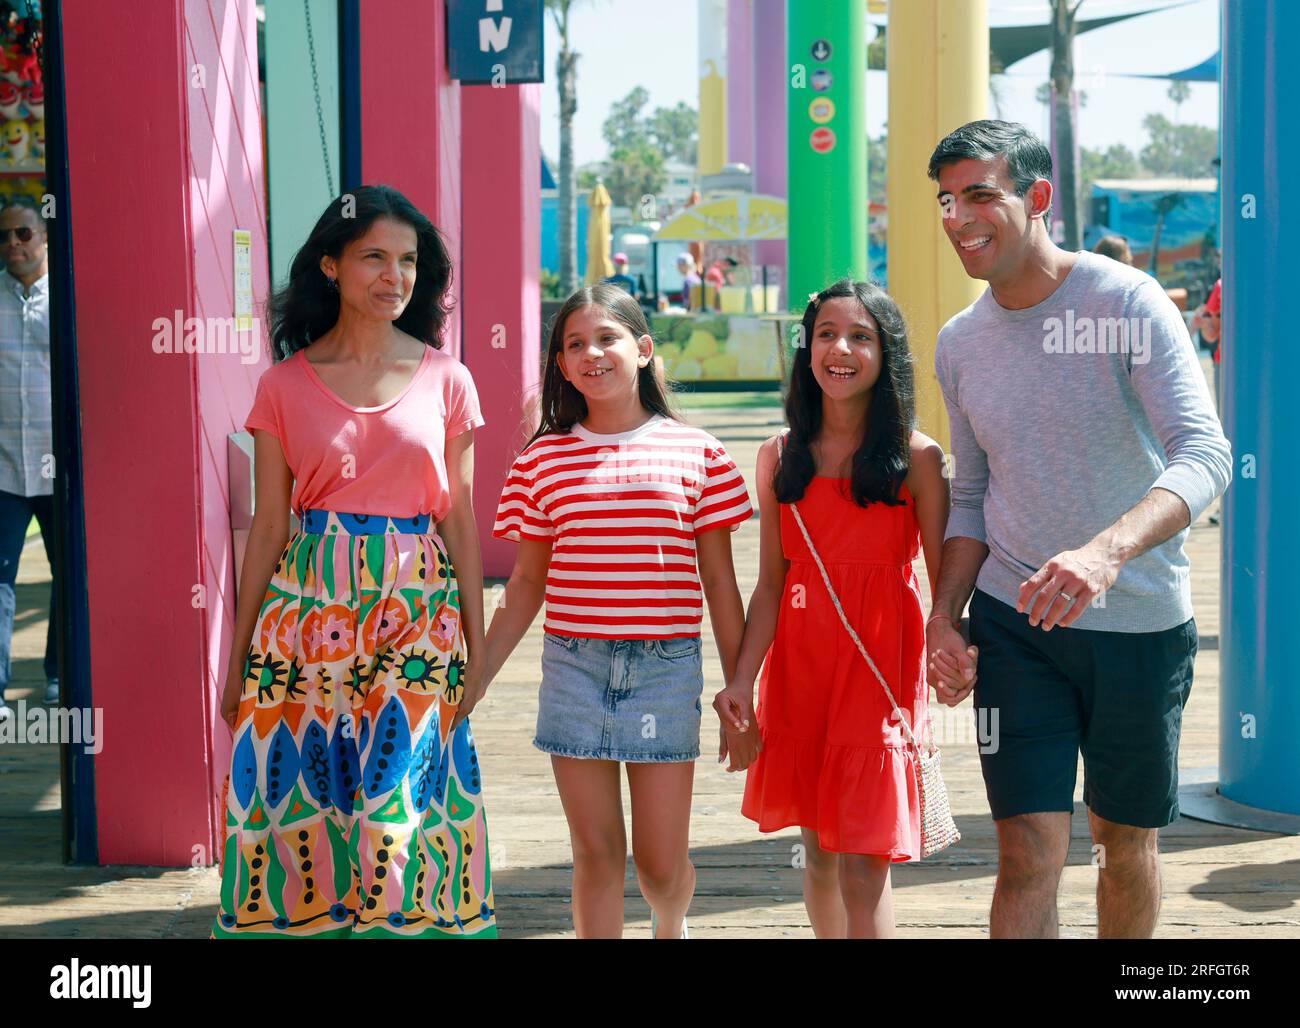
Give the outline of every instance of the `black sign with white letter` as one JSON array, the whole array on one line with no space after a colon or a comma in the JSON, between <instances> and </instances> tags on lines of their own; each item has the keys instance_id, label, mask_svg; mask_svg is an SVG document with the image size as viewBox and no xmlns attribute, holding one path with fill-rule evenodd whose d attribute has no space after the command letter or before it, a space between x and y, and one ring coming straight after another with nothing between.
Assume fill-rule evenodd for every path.
<instances>
[{"instance_id":1,"label":"black sign with white letter","mask_svg":"<svg viewBox=\"0 0 1300 1028\"><path fill-rule=\"evenodd\" d=\"M447 0L447 46L450 77L464 84L485 84L501 86L544 81L544 63L543 0Z\"/></svg>"}]
</instances>

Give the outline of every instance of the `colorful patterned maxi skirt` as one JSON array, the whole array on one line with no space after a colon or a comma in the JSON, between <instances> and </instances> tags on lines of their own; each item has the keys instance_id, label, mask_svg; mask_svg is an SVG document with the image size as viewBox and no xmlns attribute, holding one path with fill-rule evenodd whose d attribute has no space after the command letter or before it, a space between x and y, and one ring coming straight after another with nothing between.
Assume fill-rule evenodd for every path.
<instances>
[{"instance_id":1,"label":"colorful patterned maxi skirt","mask_svg":"<svg viewBox=\"0 0 1300 1028\"><path fill-rule=\"evenodd\" d=\"M227 792L220 902L213 937L487 938L496 936L487 835L478 759L467 719L449 739L447 731L462 694L465 662L457 582L446 548L426 516L413 519L309 510L288 542L266 592L246 662Z\"/></svg>"}]
</instances>

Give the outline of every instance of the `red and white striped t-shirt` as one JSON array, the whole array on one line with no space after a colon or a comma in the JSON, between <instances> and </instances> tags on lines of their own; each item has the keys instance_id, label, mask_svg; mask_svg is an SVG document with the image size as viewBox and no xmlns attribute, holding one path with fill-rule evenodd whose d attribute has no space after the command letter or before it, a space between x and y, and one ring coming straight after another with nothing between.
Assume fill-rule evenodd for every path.
<instances>
[{"instance_id":1,"label":"red and white striped t-shirt","mask_svg":"<svg viewBox=\"0 0 1300 1028\"><path fill-rule=\"evenodd\" d=\"M567 636L630 639L699 636L704 600L697 570L695 537L709 530L738 525L753 514L745 481L720 442L704 431L656 415L639 428L619 434L594 434L577 423L569 433L549 433L530 443L514 462L501 495L493 535L518 542L521 537L554 541L546 586L545 632Z\"/></svg>"}]
</instances>

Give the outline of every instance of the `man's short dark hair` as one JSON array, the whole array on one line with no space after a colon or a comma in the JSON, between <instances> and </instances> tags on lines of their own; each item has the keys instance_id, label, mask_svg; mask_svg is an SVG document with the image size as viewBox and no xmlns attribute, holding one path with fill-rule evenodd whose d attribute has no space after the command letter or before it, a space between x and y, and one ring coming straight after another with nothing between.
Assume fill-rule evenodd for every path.
<instances>
[{"instance_id":1,"label":"man's short dark hair","mask_svg":"<svg viewBox=\"0 0 1300 1028\"><path fill-rule=\"evenodd\" d=\"M26 194L19 193L0 198L0 211L14 207L21 207L32 211L35 215L40 224L42 231L48 232L48 225L41 206L34 198Z\"/></svg>"},{"instance_id":2,"label":"man's short dark hair","mask_svg":"<svg viewBox=\"0 0 1300 1028\"><path fill-rule=\"evenodd\" d=\"M1000 156L1006 156L1007 169L1017 196L1023 198L1037 179L1052 180L1052 154L1039 137L1021 124L996 120L980 120L967 123L940 140L930 158L927 176L937 182L941 168L964 160L991 161ZM1049 223L1051 206L1044 213L1044 225Z\"/></svg>"}]
</instances>

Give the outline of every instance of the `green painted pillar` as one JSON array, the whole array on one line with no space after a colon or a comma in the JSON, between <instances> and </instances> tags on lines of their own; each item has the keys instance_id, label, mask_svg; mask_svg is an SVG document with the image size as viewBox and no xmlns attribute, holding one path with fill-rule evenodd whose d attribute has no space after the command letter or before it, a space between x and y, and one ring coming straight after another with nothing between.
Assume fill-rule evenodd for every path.
<instances>
[{"instance_id":1,"label":"green painted pillar","mask_svg":"<svg viewBox=\"0 0 1300 1028\"><path fill-rule=\"evenodd\" d=\"M788 103L789 305L794 312L803 312L809 296L841 277L866 278L868 274L867 238L868 182L865 101L866 68L865 7L862 0L787 0Z\"/></svg>"}]
</instances>

